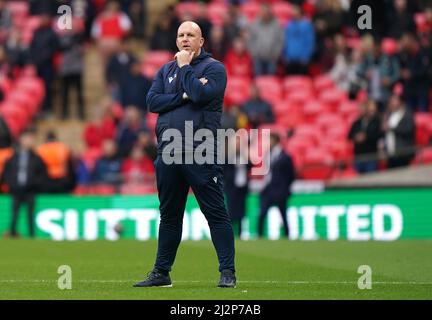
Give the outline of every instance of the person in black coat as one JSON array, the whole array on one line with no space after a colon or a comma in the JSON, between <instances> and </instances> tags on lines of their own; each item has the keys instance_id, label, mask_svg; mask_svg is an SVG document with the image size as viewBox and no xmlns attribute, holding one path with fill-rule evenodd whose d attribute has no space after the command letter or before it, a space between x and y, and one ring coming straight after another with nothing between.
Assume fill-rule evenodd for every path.
<instances>
[{"instance_id":1,"label":"person in black coat","mask_svg":"<svg viewBox=\"0 0 432 320\"><path fill-rule=\"evenodd\" d=\"M382 137L381 122L377 112L377 106L375 102L370 100L361 106L362 108L362 114L352 125L348 137L354 144L355 166L357 172L362 173L366 173L376 171L378 167L378 160L377 156L378 146L378 140Z\"/></svg>"},{"instance_id":2,"label":"person in black coat","mask_svg":"<svg viewBox=\"0 0 432 320\"><path fill-rule=\"evenodd\" d=\"M23 204L27 205L29 233L30 237L35 237L34 218L35 194L39 192L44 181L47 177L47 171L43 160L33 151L35 138L33 131L27 130L22 133L19 139L19 144L11 158L6 161L3 173L2 180L8 187L12 198L12 218L10 230L10 237L18 237L17 228L17 223L20 209Z\"/></svg>"},{"instance_id":3,"label":"person in black coat","mask_svg":"<svg viewBox=\"0 0 432 320\"><path fill-rule=\"evenodd\" d=\"M414 117L412 113L403 103L400 96L393 94L389 100L388 109L383 125L383 130L385 133L385 145L388 157L388 168L394 168L407 166L415 156L415 131L416 133Z\"/></svg>"},{"instance_id":4,"label":"person in black coat","mask_svg":"<svg viewBox=\"0 0 432 320\"><path fill-rule=\"evenodd\" d=\"M52 88L55 75L53 64L54 55L59 51L59 40L51 25L51 17L47 14L43 14L41 17L41 25L35 32L30 47L30 55L31 63L36 66L38 76L43 80L45 87L45 98L43 104L43 111L47 113L52 112Z\"/></svg>"},{"instance_id":5,"label":"person in black coat","mask_svg":"<svg viewBox=\"0 0 432 320\"><path fill-rule=\"evenodd\" d=\"M289 231L286 214L288 200L291 194L291 186L295 178L295 169L292 159L282 148L279 135L272 133L270 135L270 149L267 155L267 160L269 164L269 172L264 179L264 187L260 194L260 212L258 224L258 236L262 238L264 229L264 221L270 207L275 206L279 208L282 218L285 237L288 237Z\"/></svg>"}]
</instances>

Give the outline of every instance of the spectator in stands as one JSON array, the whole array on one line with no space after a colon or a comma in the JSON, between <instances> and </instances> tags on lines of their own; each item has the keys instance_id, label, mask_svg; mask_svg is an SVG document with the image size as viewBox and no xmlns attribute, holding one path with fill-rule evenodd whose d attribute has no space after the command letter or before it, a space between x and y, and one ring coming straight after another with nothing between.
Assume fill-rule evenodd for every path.
<instances>
[{"instance_id":1,"label":"spectator in stands","mask_svg":"<svg viewBox=\"0 0 432 320\"><path fill-rule=\"evenodd\" d=\"M283 31L277 19L276 20L271 11L271 7L267 4L263 4L261 7L260 15L258 19L254 22L250 28L248 38L248 47L254 63L254 72L255 76L262 75L272 75L276 73L277 62L281 53L284 39L283 38Z\"/></svg>"},{"instance_id":2,"label":"spectator in stands","mask_svg":"<svg viewBox=\"0 0 432 320\"><path fill-rule=\"evenodd\" d=\"M133 105L137 106L140 110L142 115L145 115L147 112L147 108L146 97L149 90L153 82L141 73L141 63L137 61L130 65L129 73L126 76L120 83L120 101L123 106Z\"/></svg>"},{"instance_id":3,"label":"spectator in stands","mask_svg":"<svg viewBox=\"0 0 432 320\"><path fill-rule=\"evenodd\" d=\"M121 160L117 154L117 147L115 141L111 140L104 140L102 148L102 154L101 158L97 160L94 168L92 174L92 179L93 183L100 184L107 184L116 186L122 182L121 173Z\"/></svg>"},{"instance_id":4,"label":"spectator in stands","mask_svg":"<svg viewBox=\"0 0 432 320\"><path fill-rule=\"evenodd\" d=\"M400 97L396 94L393 94L389 100L388 111L384 119L383 126L383 130L385 134L385 146L388 157L388 167L393 168L407 166L414 157L415 153L415 124L413 115L411 111L407 109Z\"/></svg>"},{"instance_id":5,"label":"spectator in stands","mask_svg":"<svg viewBox=\"0 0 432 320\"><path fill-rule=\"evenodd\" d=\"M87 124L84 130L84 134L83 135L87 148L101 148L104 140L110 140L115 138L116 132L116 126L112 112L111 107L112 100L107 98L102 102L101 106L96 109L95 112L93 121Z\"/></svg>"},{"instance_id":6,"label":"spectator in stands","mask_svg":"<svg viewBox=\"0 0 432 320\"><path fill-rule=\"evenodd\" d=\"M85 110L84 95L82 81L84 62L83 52L84 50L83 46L84 34L81 32L76 32L73 30L67 30L60 38L60 47L63 55L59 69L59 74L62 80L62 119L64 120L68 117L69 111L69 93L72 87L75 88L77 95L78 115L79 119L84 120L85 118Z\"/></svg>"},{"instance_id":7,"label":"spectator in stands","mask_svg":"<svg viewBox=\"0 0 432 320\"><path fill-rule=\"evenodd\" d=\"M35 236L34 219L35 195L40 192L43 183L47 176L46 168L41 158L34 152L35 140L35 135L33 131L29 129L23 132L19 139L19 143L13 154L13 156L6 161L2 179L6 184L12 197L12 218L9 236L14 237L19 236L17 232L17 223L20 210L23 204L27 206L27 213L30 238Z\"/></svg>"},{"instance_id":8,"label":"spectator in stands","mask_svg":"<svg viewBox=\"0 0 432 320\"><path fill-rule=\"evenodd\" d=\"M223 18L223 22L222 26L224 35L229 48L233 42L235 38L239 37L244 37L248 26L248 22L246 18L241 14L240 10L240 6L235 4L230 4L226 13Z\"/></svg>"},{"instance_id":9,"label":"spectator in stands","mask_svg":"<svg viewBox=\"0 0 432 320\"><path fill-rule=\"evenodd\" d=\"M145 34L146 20L146 1L142 0L123 0L121 2L123 7L123 11L127 13L130 18L132 25L132 36L139 38L143 38Z\"/></svg>"},{"instance_id":10,"label":"spectator in stands","mask_svg":"<svg viewBox=\"0 0 432 320\"><path fill-rule=\"evenodd\" d=\"M128 106L125 110L124 116L122 121L119 125L117 131L117 135L116 140L118 147L118 153L121 158L127 157L130 153L132 149L137 141L139 132L144 129L145 129L139 109L135 106Z\"/></svg>"},{"instance_id":11,"label":"spectator in stands","mask_svg":"<svg viewBox=\"0 0 432 320\"><path fill-rule=\"evenodd\" d=\"M425 50L421 48L416 38L410 34L404 34L400 41L400 45L402 49L399 54L399 60L401 67L401 78L403 86L403 99L409 109L413 112L418 111L427 112L429 108L429 82L428 75L431 65L428 54Z\"/></svg>"},{"instance_id":12,"label":"spectator in stands","mask_svg":"<svg viewBox=\"0 0 432 320\"><path fill-rule=\"evenodd\" d=\"M7 7L7 1L3 0L0 0L0 43L4 43L8 36L10 30L12 26L12 15L10 11Z\"/></svg>"},{"instance_id":13,"label":"spectator in stands","mask_svg":"<svg viewBox=\"0 0 432 320\"><path fill-rule=\"evenodd\" d=\"M377 170L378 166L378 140L382 137L381 126L381 121L377 112L377 107L375 101L370 100L360 105L361 111L361 115L352 125L348 137L353 142L354 146L355 163L354 164L355 168L358 173L369 173Z\"/></svg>"},{"instance_id":14,"label":"spectator in stands","mask_svg":"<svg viewBox=\"0 0 432 320\"><path fill-rule=\"evenodd\" d=\"M125 183L138 184L149 184L153 185L155 177L155 171L154 167L153 162L143 149L138 146L136 146L132 149L130 157L126 158L123 163L121 169Z\"/></svg>"},{"instance_id":15,"label":"spectator in stands","mask_svg":"<svg viewBox=\"0 0 432 320\"><path fill-rule=\"evenodd\" d=\"M42 109L45 115L52 112L52 87L55 75L55 71L53 65L54 56L59 51L59 40L52 27L50 14L42 14L40 26L35 32L30 47L30 58L32 63L36 66L38 75L44 81L45 89L45 96Z\"/></svg>"},{"instance_id":16,"label":"spectator in stands","mask_svg":"<svg viewBox=\"0 0 432 320\"><path fill-rule=\"evenodd\" d=\"M247 150L242 150L240 147L240 143L238 139L234 137L234 138L228 139L226 157L226 161L223 167L224 171L225 192L227 203L228 211L230 214L235 233L239 237L241 237L242 231L242 221L245 215L246 209L246 198L248 193L249 181L249 175L251 166L248 157Z\"/></svg>"},{"instance_id":17,"label":"spectator in stands","mask_svg":"<svg viewBox=\"0 0 432 320\"><path fill-rule=\"evenodd\" d=\"M331 39L337 34L341 32L343 27L346 13L344 11L340 0L326 0L317 2L316 12L313 18L313 23L316 34L316 47L314 60L321 60L324 55L326 55L327 43Z\"/></svg>"},{"instance_id":18,"label":"spectator in stands","mask_svg":"<svg viewBox=\"0 0 432 320\"><path fill-rule=\"evenodd\" d=\"M265 160L269 169L268 174L264 176L263 188L260 194L260 211L258 225L258 236L262 237L264 233L264 220L267 215L269 209L273 206L277 206L281 215L285 237L288 237L289 231L286 212L288 200L291 194L291 186L295 178L295 168L291 156L284 151L281 144L279 135L275 133L270 133L270 149L268 152Z\"/></svg>"},{"instance_id":19,"label":"spectator in stands","mask_svg":"<svg viewBox=\"0 0 432 320\"><path fill-rule=\"evenodd\" d=\"M284 40L283 57L285 64L287 74L308 74L308 66L314 51L315 39L315 35L312 23L308 19L304 18L301 8L297 6L293 6L293 16L291 21L287 25L285 31Z\"/></svg>"},{"instance_id":20,"label":"spectator in stands","mask_svg":"<svg viewBox=\"0 0 432 320\"><path fill-rule=\"evenodd\" d=\"M336 55L334 64L332 68L329 73L330 76L336 84L338 88L349 93L349 97L351 100L355 100L357 96L359 91L366 88L367 86L366 82L361 79L358 75L358 69L362 60L361 50L354 49L350 52L346 52L346 50L338 49L339 53ZM344 42L346 40L339 40ZM339 45L335 46L338 48ZM336 43L339 41L338 39Z\"/></svg>"},{"instance_id":21,"label":"spectator in stands","mask_svg":"<svg viewBox=\"0 0 432 320\"><path fill-rule=\"evenodd\" d=\"M130 71L129 71L132 64L139 60L131 50L129 41L123 40L118 52L111 57L108 62L105 72L105 76L108 87L114 99L120 100L120 83L126 79Z\"/></svg>"},{"instance_id":22,"label":"spectator in stands","mask_svg":"<svg viewBox=\"0 0 432 320\"><path fill-rule=\"evenodd\" d=\"M213 58L220 61L223 61L226 55L229 45L229 43L226 38L224 33L224 29L220 26L214 26L211 30L208 48L209 48L209 53L211 53Z\"/></svg>"},{"instance_id":23,"label":"spectator in stands","mask_svg":"<svg viewBox=\"0 0 432 320\"><path fill-rule=\"evenodd\" d=\"M399 79L400 73L400 67L396 58L383 53L379 42L371 46L373 47L367 52L360 65L358 71L359 77L367 82L367 86L368 96L373 100L377 102L379 111L383 112L392 91L393 87Z\"/></svg>"},{"instance_id":24,"label":"spectator in stands","mask_svg":"<svg viewBox=\"0 0 432 320\"><path fill-rule=\"evenodd\" d=\"M116 52L120 46L123 39L130 33L132 26L131 21L127 15L120 10L120 6L118 2L114 0L109 0L106 4L103 12L98 15L92 27L92 36L97 42L104 63L107 63L112 54Z\"/></svg>"},{"instance_id":25,"label":"spectator in stands","mask_svg":"<svg viewBox=\"0 0 432 320\"><path fill-rule=\"evenodd\" d=\"M405 32L416 33L416 25L414 19L414 14L412 10L407 5L407 0L393 0L393 6L390 6L390 10L387 11L387 15L388 35L389 37L399 39Z\"/></svg>"},{"instance_id":26,"label":"spectator in stands","mask_svg":"<svg viewBox=\"0 0 432 320\"><path fill-rule=\"evenodd\" d=\"M44 162L47 169L48 176L46 180L43 184L43 191L50 193L64 193L71 192L75 187L76 179L74 165L70 148L64 143L59 141L54 131L48 131L46 138L46 142L41 145L37 148L37 153Z\"/></svg>"},{"instance_id":27,"label":"spectator in stands","mask_svg":"<svg viewBox=\"0 0 432 320\"><path fill-rule=\"evenodd\" d=\"M241 111L239 106L234 105L229 107L228 107L226 111L222 113L221 123L221 127L224 129L233 129L235 130L248 127L248 119L246 115Z\"/></svg>"},{"instance_id":28,"label":"spectator in stands","mask_svg":"<svg viewBox=\"0 0 432 320\"><path fill-rule=\"evenodd\" d=\"M153 161L156 159L157 155L157 147L154 141L154 138L149 130L145 129L140 130L140 131L138 135L137 146L143 149L145 154Z\"/></svg>"},{"instance_id":29,"label":"spectator in stands","mask_svg":"<svg viewBox=\"0 0 432 320\"><path fill-rule=\"evenodd\" d=\"M21 68L28 63L30 58L29 55L29 50L28 45L24 44L21 31L17 28L13 28L10 33L5 43L5 47L9 62L10 66L13 70L16 68Z\"/></svg>"},{"instance_id":30,"label":"spectator in stands","mask_svg":"<svg viewBox=\"0 0 432 320\"><path fill-rule=\"evenodd\" d=\"M153 34L150 40L150 50L166 50L172 52L176 52L177 48L175 44L177 32L177 26L173 23L176 21L170 18L170 12L162 12L158 20Z\"/></svg>"},{"instance_id":31,"label":"spectator in stands","mask_svg":"<svg viewBox=\"0 0 432 320\"><path fill-rule=\"evenodd\" d=\"M239 77L252 78L253 74L253 64L252 59L250 55L246 49L246 43L244 39L239 37L234 40L232 48L228 52L225 58L224 63L228 76Z\"/></svg>"},{"instance_id":32,"label":"spectator in stands","mask_svg":"<svg viewBox=\"0 0 432 320\"><path fill-rule=\"evenodd\" d=\"M199 2L199 9L197 15L197 16L194 20L200 27L202 31L202 35L204 39L209 39L210 33L211 33L212 25L211 21L208 19L207 14L207 6L204 2ZM204 43L204 46L207 51L208 45L208 43Z\"/></svg>"},{"instance_id":33,"label":"spectator in stands","mask_svg":"<svg viewBox=\"0 0 432 320\"><path fill-rule=\"evenodd\" d=\"M267 123L274 123L274 117L271 106L270 104L261 98L259 90L257 86L254 83L251 87L251 92L250 99L244 103L241 107L241 111L247 116L249 123L252 128L256 128L262 124Z\"/></svg>"}]
</instances>

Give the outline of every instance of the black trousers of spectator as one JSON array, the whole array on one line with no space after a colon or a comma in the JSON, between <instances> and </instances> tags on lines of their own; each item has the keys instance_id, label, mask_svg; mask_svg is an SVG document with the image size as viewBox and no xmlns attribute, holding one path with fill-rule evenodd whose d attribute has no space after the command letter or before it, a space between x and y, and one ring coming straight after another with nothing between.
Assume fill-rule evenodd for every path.
<instances>
[{"instance_id":1,"label":"black trousers of spectator","mask_svg":"<svg viewBox=\"0 0 432 320\"><path fill-rule=\"evenodd\" d=\"M277 199L273 199L269 196L265 195L261 195L260 200L260 211L258 225L258 236L263 238L264 230L264 221L267 215L268 211L272 206L277 206L280 211L283 224L284 236L288 238L289 232L288 224L286 216L287 204L288 198Z\"/></svg>"},{"instance_id":2,"label":"black trousers of spectator","mask_svg":"<svg viewBox=\"0 0 432 320\"><path fill-rule=\"evenodd\" d=\"M17 225L20 209L23 205L27 205L27 213L29 233L30 237L35 237L34 218L34 213L35 195L32 193L28 193L22 192L24 193L20 193L12 194L12 217L10 233L12 237L17 235Z\"/></svg>"},{"instance_id":3,"label":"black trousers of spectator","mask_svg":"<svg viewBox=\"0 0 432 320\"><path fill-rule=\"evenodd\" d=\"M234 238L231 220L225 207L223 189L223 170L218 164L165 164L160 154L155 161L156 174L160 205L160 220L157 255L155 265L156 269L167 272L171 271L182 235L182 226L184 213L188 192L191 187L210 228L211 238L219 260L219 271L226 269L235 271L234 262Z\"/></svg>"},{"instance_id":4,"label":"black trousers of spectator","mask_svg":"<svg viewBox=\"0 0 432 320\"><path fill-rule=\"evenodd\" d=\"M63 119L67 118L69 111L69 94L70 90L74 87L76 91L77 95L78 107L78 115L81 120L84 120L85 117L84 112L84 102L82 82L82 74L72 74L70 75L66 75L62 77L62 117Z\"/></svg>"},{"instance_id":5,"label":"black trousers of spectator","mask_svg":"<svg viewBox=\"0 0 432 320\"><path fill-rule=\"evenodd\" d=\"M39 66L37 66L37 72L39 77L43 80L45 88L45 95L42 108L44 112L51 112L52 110L52 89L54 78L54 72L53 68L49 62L48 64L44 64Z\"/></svg>"},{"instance_id":6,"label":"black trousers of spectator","mask_svg":"<svg viewBox=\"0 0 432 320\"><path fill-rule=\"evenodd\" d=\"M309 71L308 70L308 66L309 65L298 62L288 62L285 68L287 76L288 75L307 75Z\"/></svg>"}]
</instances>

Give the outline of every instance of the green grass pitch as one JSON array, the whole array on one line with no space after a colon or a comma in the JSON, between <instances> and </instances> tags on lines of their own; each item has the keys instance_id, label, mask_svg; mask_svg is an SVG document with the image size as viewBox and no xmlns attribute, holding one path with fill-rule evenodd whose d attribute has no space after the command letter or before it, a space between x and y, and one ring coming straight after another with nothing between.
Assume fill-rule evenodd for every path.
<instances>
[{"instance_id":1,"label":"green grass pitch","mask_svg":"<svg viewBox=\"0 0 432 320\"><path fill-rule=\"evenodd\" d=\"M236 241L236 258L238 283L236 289L222 289L215 287L219 277L215 252L210 241L182 241L172 273L173 288L132 288L133 283L143 278L152 269L157 241L140 242L131 240L83 242L55 242L43 240L0 240L0 299L432 299L432 241L365 242L329 241L308 242L290 241ZM72 290L61 290L57 288L58 270L59 265L69 265L72 269ZM356 271L360 265L369 265L372 269L372 290L360 290L356 284L361 275Z\"/></svg>"}]
</instances>

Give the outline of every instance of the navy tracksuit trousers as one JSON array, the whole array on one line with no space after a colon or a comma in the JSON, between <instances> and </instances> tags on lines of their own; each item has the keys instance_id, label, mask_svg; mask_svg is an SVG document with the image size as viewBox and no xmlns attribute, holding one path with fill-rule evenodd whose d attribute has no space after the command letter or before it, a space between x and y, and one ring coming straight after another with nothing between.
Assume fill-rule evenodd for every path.
<instances>
[{"instance_id":1,"label":"navy tracksuit trousers","mask_svg":"<svg viewBox=\"0 0 432 320\"><path fill-rule=\"evenodd\" d=\"M209 225L212 241L216 250L219 262L219 271L226 269L234 270L234 237L230 217L225 207L223 189L223 169L217 164L172 164L168 165L163 162L160 154L155 161L156 174L160 205L160 220L157 257L155 264L156 269L169 272L173 264L182 235L182 226L184 213L189 187L192 188L201 210L205 216Z\"/></svg>"}]
</instances>

